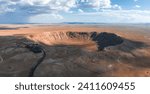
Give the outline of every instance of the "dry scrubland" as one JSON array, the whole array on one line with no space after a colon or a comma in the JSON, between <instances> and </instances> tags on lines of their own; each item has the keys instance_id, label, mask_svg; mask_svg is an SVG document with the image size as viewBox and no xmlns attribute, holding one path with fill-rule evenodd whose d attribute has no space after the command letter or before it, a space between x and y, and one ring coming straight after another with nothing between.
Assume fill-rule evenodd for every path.
<instances>
[{"instance_id":1,"label":"dry scrubland","mask_svg":"<svg viewBox=\"0 0 150 94\"><path fill-rule=\"evenodd\" d=\"M34 76L80 76L78 77L85 76L127 76L150 76L150 26L142 25L0 25L0 76L28 76L28 74L32 64L36 62L41 56L41 54L36 54L24 48L18 48L10 47L22 42L31 43L37 43L41 45L45 49L46 53L46 57L42 63L38 67L35 71ZM110 32L115 34L123 38L124 42L119 45L106 47L103 51L97 51L97 45L90 37L90 32ZM68 32L85 32L88 34L84 36L77 35L73 37L68 36Z\"/></svg>"}]
</instances>

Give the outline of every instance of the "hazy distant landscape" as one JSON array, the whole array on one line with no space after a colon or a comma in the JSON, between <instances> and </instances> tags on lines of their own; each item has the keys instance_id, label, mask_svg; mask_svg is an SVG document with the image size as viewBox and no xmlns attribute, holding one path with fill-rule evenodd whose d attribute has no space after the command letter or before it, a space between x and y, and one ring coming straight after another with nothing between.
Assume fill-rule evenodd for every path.
<instances>
[{"instance_id":1,"label":"hazy distant landscape","mask_svg":"<svg viewBox=\"0 0 150 94\"><path fill-rule=\"evenodd\" d=\"M35 53L28 49L23 46L19 47L16 45L24 45L21 43L32 44L39 44L46 53L46 55L42 62L38 66L34 72L33 76L44 77L48 76L53 77L57 76L60 77L98 77L96 76L104 77L125 76L129 77L150 76L150 24L100 24L70 23L65 23L61 24L8 24L1 24L0 27L0 76L11 76L9 77L18 76L28 76L29 73L32 66L42 57L42 53ZM102 36L102 32L106 32L103 34L111 34L108 37L109 41L105 39L106 44L113 44L108 42L114 41L109 37L121 39L124 40L118 44L105 46L102 38L102 42L98 42L98 36ZM91 37L94 32L97 33L97 41ZM104 45L104 49L99 51L99 47L103 47L101 46Z\"/></svg>"}]
</instances>

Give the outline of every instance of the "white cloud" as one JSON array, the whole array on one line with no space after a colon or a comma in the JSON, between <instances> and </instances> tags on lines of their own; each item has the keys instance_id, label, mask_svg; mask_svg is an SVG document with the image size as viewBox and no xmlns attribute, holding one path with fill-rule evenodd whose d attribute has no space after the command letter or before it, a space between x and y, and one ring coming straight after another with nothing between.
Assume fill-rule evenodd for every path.
<instances>
[{"instance_id":1,"label":"white cloud","mask_svg":"<svg viewBox=\"0 0 150 94\"><path fill-rule=\"evenodd\" d=\"M77 6L80 8L99 8L97 9L102 8L111 8L111 1L109 0L80 0L77 2Z\"/></svg>"},{"instance_id":2,"label":"white cloud","mask_svg":"<svg viewBox=\"0 0 150 94\"><path fill-rule=\"evenodd\" d=\"M99 10L100 9L105 9L109 8L109 9L114 7L115 6L111 5L111 1L109 0L0 0L0 6L5 6L5 8L6 10L7 8L7 11L5 10L4 9L4 8L0 7L1 13L9 12L11 11L8 11L9 10L13 9L14 10L22 12L26 12L31 14L46 13L48 12L49 13L53 12L54 13L62 11L65 12L73 11L71 10L77 8L77 10L80 9L84 10L93 9ZM119 7L118 5L117 7Z\"/></svg>"},{"instance_id":3,"label":"white cloud","mask_svg":"<svg viewBox=\"0 0 150 94\"><path fill-rule=\"evenodd\" d=\"M150 11L134 10L123 10L120 6L116 4L112 5L111 0L81 0L81 2L80 2L76 0L0 0L0 15L6 14L12 12L14 13L16 17L19 15L19 17L23 19L22 17L26 17L25 22L27 18L31 18L28 20L33 20L30 22L33 22L38 19L42 18L43 22L47 20L48 18L51 23L51 20L49 19L56 20L62 20L64 19L63 16L59 15L60 12L60 14L66 12L71 14L72 13L76 12L84 18L84 22L85 21L87 20L94 21L93 19L95 19L95 21L103 22L107 21L105 22L150 22ZM134 7L138 8L141 6L137 5ZM136 2L139 0L133 0ZM87 15L89 17L86 19ZM80 21L79 17L78 15L78 18ZM9 19L10 21L13 17L10 19ZM16 20L15 18L14 22Z\"/></svg>"},{"instance_id":4,"label":"white cloud","mask_svg":"<svg viewBox=\"0 0 150 94\"><path fill-rule=\"evenodd\" d=\"M116 4L112 6L112 9L116 9L121 10L122 8L122 7Z\"/></svg>"},{"instance_id":5,"label":"white cloud","mask_svg":"<svg viewBox=\"0 0 150 94\"><path fill-rule=\"evenodd\" d=\"M14 9L8 8L7 5L1 5L0 8L0 13L9 12L14 12L16 10Z\"/></svg>"},{"instance_id":6,"label":"white cloud","mask_svg":"<svg viewBox=\"0 0 150 94\"><path fill-rule=\"evenodd\" d=\"M136 2L139 0L134 0Z\"/></svg>"},{"instance_id":7,"label":"white cloud","mask_svg":"<svg viewBox=\"0 0 150 94\"><path fill-rule=\"evenodd\" d=\"M56 23L64 20L64 19L61 15L57 14L41 14L37 15L29 17L28 21L29 20L28 22L33 23ZM42 18L44 19L41 19Z\"/></svg>"},{"instance_id":8,"label":"white cloud","mask_svg":"<svg viewBox=\"0 0 150 94\"><path fill-rule=\"evenodd\" d=\"M102 5L99 5L103 8L111 8L111 1L109 0L100 0L100 4Z\"/></svg>"},{"instance_id":9,"label":"white cloud","mask_svg":"<svg viewBox=\"0 0 150 94\"><path fill-rule=\"evenodd\" d=\"M12 8L7 7L10 5L14 5L14 3L13 3L8 0L9 1L4 0L0 0L0 13L11 12L16 11L14 10L16 9Z\"/></svg>"},{"instance_id":10,"label":"white cloud","mask_svg":"<svg viewBox=\"0 0 150 94\"><path fill-rule=\"evenodd\" d=\"M109 0L88 0L89 4L94 7L99 8L111 8L111 1Z\"/></svg>"},{"instance_id":11,"label":"white cloud","mask_svg":"<svg viewBox=\"0 0 150 94\"><path fill-rule=\"evenodd\" d=\"M96 17L98 18L94 21L98 20L98 22L112 22L119 23L117 22L122 23L131 23L142 22L140 23L150 22L150 18L149 14L150 16L150 11L146 10L145 11L139 10L104 10L100 12L90 13L81 13L77 15L81 15L86 17L87 16L92 17Z\"/></svg>"},{"instance_id":12,"label":"white cloud","mask_svg":"<svg viewBox=\"0 0 150 94\"><path fill-rule=\"evenodd\" d=\"M66 12L70 10L70 8L74 7L75 5L75 0L0 0L0 6L1 6L5 6L5 8L9 9L13 8L17 11L19 10L23 12L35 13L50 12L55 12L64 11ZM10 12L8 11L3 10L4 14L6 12ZM1 12L2 14L2 8L0 7Z\"/></svg>"},{"instance_id":13,"label":"white cloud","mask_svg":"<svg viewBox=\"0 0 150 94\"><path fill-rule=\"evenodd\" d=\"M76 8L83 10L85 12L93 12L100 11L104 9L117 9L115 10L120 9L118 10L122 9L121 6L120 6L116 4L112 5L111 2L111 0L79 0L76 5Z\"/></svg>"},{"instance_id":14,"label":"white cloud","mask_svg":"<svg viewBox=\"0 0 150 94\"><path fill-rule=\"evenodd\" d=\"M52 16L56 19L61 19L59 20L63 19L63 16L62 16L58 14L49 14Z\"/></svg>"},{"instance_id":15,"label":"white cloud","mask_svg":"<svg viewBox=\"0 0 150 94\"><path fill-rule=\"evenodd\" d=\"M85 12L81 9L78 9L79 14L80 13L81 13Z\"/></svg>"},{"instance_id":16,"label":"white cloud","mask_svg":"<svg viewBox=\"0 0 150 94\"><path fill-rule=\"evenodd\" d=\"M135 4L135 8L140 8L142 6L136 5Z\"/></svg>"}]
</instances>

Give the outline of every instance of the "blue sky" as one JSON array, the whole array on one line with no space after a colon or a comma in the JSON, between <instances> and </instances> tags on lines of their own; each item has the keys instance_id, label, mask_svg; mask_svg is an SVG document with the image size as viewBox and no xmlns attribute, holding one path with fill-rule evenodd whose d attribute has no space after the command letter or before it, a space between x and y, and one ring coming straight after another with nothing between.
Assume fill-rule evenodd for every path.
<instances>
[{"instance_id":1,"label":"blue sky","mask_svg":"<svg viewBox=\"0 0 150 94\"><path fill-rule=\"evenodd\" d=\"M6 23L10 24L15 23L52 23L71 22L87 22L106 23L150 23L150 8L149 3L150 5L150 0L0 0L0 22L1 24Z\"/></svg>"}]
</instances>

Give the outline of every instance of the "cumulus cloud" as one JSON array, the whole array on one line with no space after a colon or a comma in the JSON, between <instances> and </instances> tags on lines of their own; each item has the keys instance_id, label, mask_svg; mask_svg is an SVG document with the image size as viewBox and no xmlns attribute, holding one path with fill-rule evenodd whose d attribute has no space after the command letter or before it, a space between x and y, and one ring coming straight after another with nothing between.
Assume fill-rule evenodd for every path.
<instances>
[{"instance_id":1,"label":"cumulus cloud","mask_svg":"<svg viewBox=\"0 0 150 94\"><path fill-rule=\"evenodd\" d=\"M116 4L112 6L112 9L121 10L122 10L122 7Z\"/></svg>"},{"instance_id":2,"label":"cumulus cloud","mask_svg":"<svg viewBox=\"0 0 150 94\"><path fill-rule=\"evenodd\" d=\"M1 13L4 12L4 13L7 12L11 12L9 11L7 10L14 9L12 10L19 11L33 13L33 14L36 13L40 13L38 14L43 13L52 12L67 11L65 12L69 11L69 9L75 6L75 0L0 0L0 6L3 6L1 7L0 7ZM6 10L8 11L2 9L4 8L8 9Z\"/></svg>"},{"instance_id":3,"label":"cumulus cloud","mask_svg":"<svg viewBox=\"0 0 150 94\"><path fill-rule=\"evenodd\" d=\"M13 12L16 10L14 9L9 8L5 5L1 5L0 8L0 13Z\"/></svg>"},{"instance_id":4,"label":"cumulus cloud","mask_svg":"<svg viewBox=\"0 0 150 94\"><path fill-rule=\"evenodd\" d=\"M134 0L136 2L139 0Z\"/></svg>"},{"instance_id":5,"label":"cumulus cloud","mask_svg":"<svg viewBox=\"0 0 150 94\"><path fill-rule=\"evenodd\" d=\"M67 12L80 9L84 11L88 10L89 9L97 9L95 10L110 8L108 9L113 8L116 6L115 4L115 6L111 5L111 1L109 0L0 0L0 13L15 12L17 11L22 12L33 14L49 13L53 12L51 13L63 12ZM118 5L117 7L119 7Z\"/></svg>"},{"instance_id":6,"label":"cumulus cloud","mask_svg":"<svg viewBox=\"0 0 150 94\"><path fill-rule=\"evenodd\" d=\"M136 5L135 4L135 8L140 8L142 6Z\"/></svg>"},{"instance_id":7,"label":"cumulus cloud","mask_svg":"<svg viewBox=\"0 0 150 94\"><path fill-rule=\"evenodd\" d=\"M63 19L63 16L62 16L58 14L51 14L51 16L52 16L56 19Z\"/></svg>"},{"instance_id":8,"label":"cumulus cloud","mask_svg":"<svg viewBox=\"0 0 150 94\"><path fill-rule=\"evenodd\" d=\"M12 12L16 10L13 9L8 7L8 6L14 4L10 2L5 0L0 0L0 13L8 12Z\"/></svg>"},{"instance_id":9,"label":"cumulus cloud","mask_svg":"<svg viewBox=\"0 0 150 94\"><path fill-rule=\"evenodd\" d=\"M79 14L80 13L81 13L85 12L81 9L78 9Z\"/></svg>"},{"instance_id":10,"label":"cumulus cloud","mask_svg":"<svg viewBox=\"0 0 150 94\"><path fill-rule=\"evenodd\" d=\"M93 11L95 10L98 11L102 9L120 9L122 8L118 5L113 5L111 4L111 0L79 0L78 2L77 0L76 7L80 9L81 9L86 12L89 12L90 10Z\"/></svg>"},{"instance_id":11,"label":"cumulus cloud","mask_svg":"<svg viewBox=\"0 0 150 94\"><path fill-rule=\"evenodd\" d=\"M134 10L123 10L119 5L111 3L111 0L0 0L0 22L3 22L3 19L5 19L4 22L20 22L22 19L22 22L28 22L28 20L32 20L32 22L36 22L37 18L40 23L40 18L42 18L43 22L47 21L47 20L51 21L58 20L63 20L64 22L63 16L61 16L61 14L68 13L67 15L72 15L71 14L79 21L83 19L83 21L87 21L87 19L91 21L105 22L138 22L136 21L145 22L150 22L150 16L149 18L150 12L150 11ZM73 15L77 13L78 17ZM137 8L141 7L137 5L136 8ZM78 16L81 15L82 15L83 18L80 18L81 16ZM139 0L133 0L136 2ZM67 19L70 19L69 16L68 17Z\"/></svg>"},{"instance_id":12,"label":"cumulus cloud","mask_svg":"<svg viewBox=\"0 0 150 94\"><path fill-rule=\"evenodd\" d=\"M61 12L69 12L71 8L75 7L75 0L0 0L0 22L8 22L6 23L13 22L11 23L15 22L19 23L19 21L24 23L28 22L28 19L32 16L40 15L43 14L49 14L52 16L50 17L62 19L62 16L58 14ZM7 21L2 21L5 19ZM19 20L16 19L19 18Z\"/></svg>"}]
</instances>

